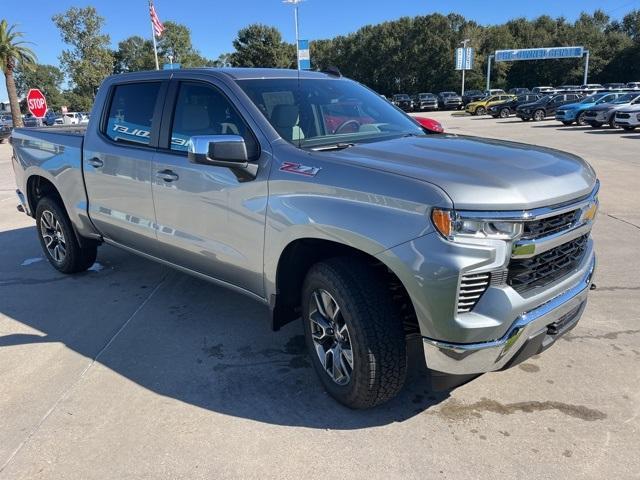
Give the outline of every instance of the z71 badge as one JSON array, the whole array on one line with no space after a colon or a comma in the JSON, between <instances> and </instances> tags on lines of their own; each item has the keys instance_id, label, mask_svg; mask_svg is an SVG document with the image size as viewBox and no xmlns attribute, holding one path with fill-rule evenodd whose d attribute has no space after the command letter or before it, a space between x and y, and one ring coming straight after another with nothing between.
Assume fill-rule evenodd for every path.
<instances>
[{"instance_id":1,"label":"z71 badge","mask_svg":"<svg viewBox=\"0 0 640 480\"><path fill-rule=\"evenodd\" d=\"M317 175L316 174L320 171L321 167L315 167L303 165L298 163L288 162L283 162L282 166L278 169L281 171L312 177Z\"/></svg>"}]
</instances>

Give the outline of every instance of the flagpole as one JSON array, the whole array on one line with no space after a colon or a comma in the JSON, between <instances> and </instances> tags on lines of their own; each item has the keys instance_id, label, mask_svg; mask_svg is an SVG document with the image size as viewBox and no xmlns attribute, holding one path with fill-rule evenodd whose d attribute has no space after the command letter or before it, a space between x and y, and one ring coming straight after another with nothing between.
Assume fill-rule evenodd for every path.
<instances>
[{"instance_id":1,"label":"flagpole","mask_svg":"<svg viewBox=\"0 0 640 480\"><path fill-rule=\"evenodd\" d=\"M153 21L150 15L150 22L152 34L152 38L154 51L155 63L156 70L159 70L159 63L158 59L157 46L155 32ZM149 11L151 11L152 1L153 0L149 0Z\"/></svg>"}]
</instances>

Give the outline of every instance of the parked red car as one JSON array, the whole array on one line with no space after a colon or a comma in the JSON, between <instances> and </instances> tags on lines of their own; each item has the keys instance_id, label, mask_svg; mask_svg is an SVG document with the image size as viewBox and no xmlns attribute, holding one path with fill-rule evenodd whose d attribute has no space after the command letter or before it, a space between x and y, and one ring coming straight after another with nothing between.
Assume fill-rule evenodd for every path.
<instances>
[{"instance_id":1,"label":"parked red car","mask_svg":"<svg viewBox=\"0 0 640 480\"><path fill-rule=\"evenodd\" d=\"M441 123L433 119L428 118L424 117L414 117L415 120L426 130L431 133L444 133L444 129Z\"/></svg>"}]
</instances>

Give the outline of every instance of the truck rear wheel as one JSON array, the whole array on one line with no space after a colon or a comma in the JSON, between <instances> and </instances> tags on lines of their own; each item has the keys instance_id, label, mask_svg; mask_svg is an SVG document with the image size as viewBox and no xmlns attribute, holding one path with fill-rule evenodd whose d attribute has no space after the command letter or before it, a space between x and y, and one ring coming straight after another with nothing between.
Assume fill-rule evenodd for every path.
<instances>
[{"instance_id":1,"label":"truck rear wheel","mask_svg":"<svg viewBox=\"0 0 640 480\"><path fill-rule=\"evenodd\" d=\"M385 402L396 396L404 384L407 368L407 352L403 325L396 307L391 299L384 279L362 260L346 257L320 262L312 267L305 278L302 295L303 319L306 342L315 370L328 393L339 402L351 408L359 409L372 407Z\"/></svg>"},{"instance_id":2,"label":"truck rear wheel","mask_svg":"<svg viewBox=\"0 0 640 480\"><path fill-rule=\"evenodd\" d=\"M97 245L92 243L81 247L76 237L71 223L66 212L56 199L49 197L43 197L38 203L36 209L36 227L43 252L52 266L61 272L67 274L80 272L86 270L95 262L97 254Z\"/></svg>"}]
</instances>

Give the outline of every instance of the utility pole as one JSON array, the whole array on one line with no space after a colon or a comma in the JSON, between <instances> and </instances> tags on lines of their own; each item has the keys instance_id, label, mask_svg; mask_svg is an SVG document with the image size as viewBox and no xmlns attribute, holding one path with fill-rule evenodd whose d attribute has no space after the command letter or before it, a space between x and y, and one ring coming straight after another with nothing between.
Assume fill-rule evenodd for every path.
<instances>
[{"instance_id":1,"label":"utility pole","mask_svg":"<svg viewBox=\"0 0 640 480\"><path fill-rule=\"evenodd\" d=\"M470 39L466 39L461 42L463 50L463 56L462 54L463 59L462 72L462 79L461 96L464 96L465 88L465 74L466 60L467 50L466 50L468 42L470 42Z\"/></svg>"},{"instance_id":2,"label":"utility pole","mask_svg":"<svg viewBox=\"0 0 640 480\"><path fill-rule=\"evenodd\" d=\"M295 35L295 41L297 64L297 69L300 70L299 37L299 21L298 4L304 0L283 0L284 4L292 5L294 8Z\"/></svg>"}]
</instances>

